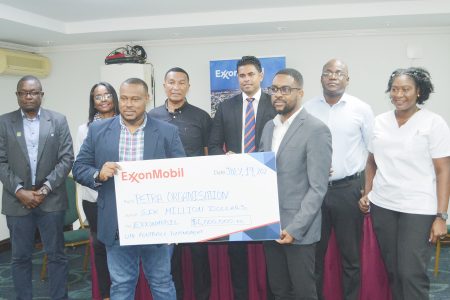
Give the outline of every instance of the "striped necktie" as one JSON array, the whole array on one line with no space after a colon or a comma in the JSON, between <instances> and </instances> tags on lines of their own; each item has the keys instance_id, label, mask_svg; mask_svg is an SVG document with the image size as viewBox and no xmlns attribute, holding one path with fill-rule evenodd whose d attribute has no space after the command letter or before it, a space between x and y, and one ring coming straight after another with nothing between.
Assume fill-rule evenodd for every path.
<instances>
[{"instance_id":1,"label":"striped necktie","mask_svg":"<svg viewBox=\"0 0 450 300\"><path fill-rule=\"evenodd\" d=\"M244 140L244 153L250 153L255 151L256 150L255 141L255 133L256 121L253 107L252 103L254 100L254 98L247 98L248 103L247 106L245 116Z\"/></svg>"}]
</instances>

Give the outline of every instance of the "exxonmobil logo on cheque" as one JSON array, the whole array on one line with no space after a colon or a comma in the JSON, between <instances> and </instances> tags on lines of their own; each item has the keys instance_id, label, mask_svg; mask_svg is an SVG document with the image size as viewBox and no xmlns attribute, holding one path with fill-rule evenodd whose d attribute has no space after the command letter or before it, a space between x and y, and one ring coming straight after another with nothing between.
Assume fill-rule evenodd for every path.
<instances>
[{"instance_id":1,"label":"exxonmobil logo on cheque","mask_svg":"<svg viewBox=\"0 0 450 300\"><path fill-rule=\"evenodd\" d=\"M184 168L179 168L175 169L172 168L168 169L156 169L150 170L146 172L120 172L120 176L122 181L128 181L132 183L139 183L140 181L156 179L175 178L180 177L184 177Z\"/></svg>"}]
</instances>

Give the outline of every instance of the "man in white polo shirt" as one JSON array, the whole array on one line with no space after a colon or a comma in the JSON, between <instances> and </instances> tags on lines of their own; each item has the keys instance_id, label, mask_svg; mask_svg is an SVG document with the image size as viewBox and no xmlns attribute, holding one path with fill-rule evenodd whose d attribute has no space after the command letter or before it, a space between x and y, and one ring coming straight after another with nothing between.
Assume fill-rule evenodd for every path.
<instances>
[{"instance_id":1,"label":"man in white polo shirt","mask_svg":"<svg viewBox=\"0 0 450 300\"><path fill-rule=\"evenodd\" d=\"M317 290L319 299L324 299L322 293L323 288L324 260L332 227L334 230L342 259L343 281L343 300L357 300L360 286L360 243L362 231L363 215L359 212L358 203L361 193L361 173L364 169L367 157L367 147L374 117L370 106L357 98L345 93L349 80L347 64L339 60L333 59L325 64L322 71L321 80L323 91L323 95L318 96L305 103L304 107L310 113L328 125L332 135L332 146L333 152L328 189L322 205L322 221L321 240L316 249L316 264Z\"/></svg>"}]
</instances>

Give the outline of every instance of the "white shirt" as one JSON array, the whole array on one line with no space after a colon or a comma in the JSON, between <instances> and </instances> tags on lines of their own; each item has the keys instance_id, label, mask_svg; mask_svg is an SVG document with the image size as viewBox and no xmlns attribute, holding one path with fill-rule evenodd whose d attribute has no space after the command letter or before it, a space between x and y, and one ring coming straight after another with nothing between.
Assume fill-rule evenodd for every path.
<instances>
[{"instance_id":1,"label":"white shirt","mask_svg":"<svg viewBox=\"0 0 450 300\"><path fill-rule=\"evenodd\" d=\"M436 178L432 159L450 156L450 129L442 117L427 110L423 109L414 114L405 124L399 127L393 110L376 116L372 140L369 146L369 151L374 154L377 170L374 178L372 191L368 195L371 202L378 206L391 210L405 213L435 215L437 211Z\"/></svg>"},{"instance_id":2,"label":"white shirt","mask_svg":"<svg viewBox=\"0 0 450 300\"><path fill-rule=\"evenodd\" d=\"M304 104L305 109L310 113L325 123L330 129L332 136L332 173L329 181L338 180L362 171L365 167L367 158L367 146L371 135L374 117L372 110L368 104L355 97L345 93L336 104L330 106L322 95L312 99Z\"/></svg>"},{"instance_id":3,"label":"white shirt","mask_svg":"<svg viewBox=\"0 0 450 300\"><path fill-rule=\"evenodd\" d=\"M252 97L250 97L244 93L242 93L243 102L242 119L242 128L243 128L242 133L241 144L242 148L241 148L243 153L244 152L245 146L244 139L244 135L245 121L246 111L248 104L247 98L254 98L253 102L252 103L255 117L255 121L256 123L257 111L259 102L262 92L260 88L257 93Z\"/></svg>"},{"instance_id":4,"label":"white shirt","mask_svg":"<svg viewBox=\"0 0 450 300\"><path fill-rule=\"evenodd\" d=\"M76 139L74 147L75 153L75 157L76 157L80 150L81 146L83 143L88 133L88 127L86 123L84 123L78 127L78 130ZM97 202L97 191L91 189L87 187L79 185L79 189L81 197L81 200L86 200L90 202Z\"/></svg>"},{"instance_id":5,"label":"white shirt","mask_svg":"<svg viewBox=\"0 0 450 300\"><path fill-rule=\"evenodd\" d=\"M286 120L283 123L281 120L281 115L277 114L273 120L273 121L275 125L273 133L272 142L271 148L274 153L275 151L275 155L277 154L279 147L285 135L296 116L299 114L302 109L302 107Z\"/></svg>"}]
</instances>

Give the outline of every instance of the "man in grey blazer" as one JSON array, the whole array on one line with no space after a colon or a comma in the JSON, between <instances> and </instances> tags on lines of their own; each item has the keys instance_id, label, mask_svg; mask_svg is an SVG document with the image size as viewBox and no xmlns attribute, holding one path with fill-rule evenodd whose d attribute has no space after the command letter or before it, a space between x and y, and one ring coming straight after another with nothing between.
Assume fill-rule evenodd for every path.
<instances>
[{"instance_id":1,"label":"man in grey blazer","mask_svg":"<svg viewBox=\"0 0 450 300\"><path fill-rule=\"evenodd\" d=\"M67 285L68 261L64 252L64 238L63 234L64 214L67 207L67 198L65 186L65 180L71 169L74 157L71 137L66 118L61 114L41 108L43 94L41 82L35 76L25 76L18 81L16 94L20 109L0 116L0 179L3 185L2 202L2 213L6 215L7 223L9 229L12 249L12 258L11 271L17 299L32 299L32 255L36 228L38 228L48 258L50 299L67 299Z\"/></svg>"},{"instance_id":2,"label":"man in grey blazer","mask_svg":"<svg viewBox=\"0 0 450 300\"><path fill-rule=\"evenodd\" d=\"M321 205L327 188L332 152L330 131L325 124L308 113L302 106L301 102L303 95L303 79L301 73L294 69L283 69L276 74L269 91L272 96L272 104L278 114L274 119L265 125L262 135L259 150L264 151L274 151L276 155L277 175L281 225L282 231L278 240L264 242L264 247L266 258L270 287L276 299L317 299L314 270L315 264L315 245L320 240L321 214Z\"/></svg>"}]
</instances>

